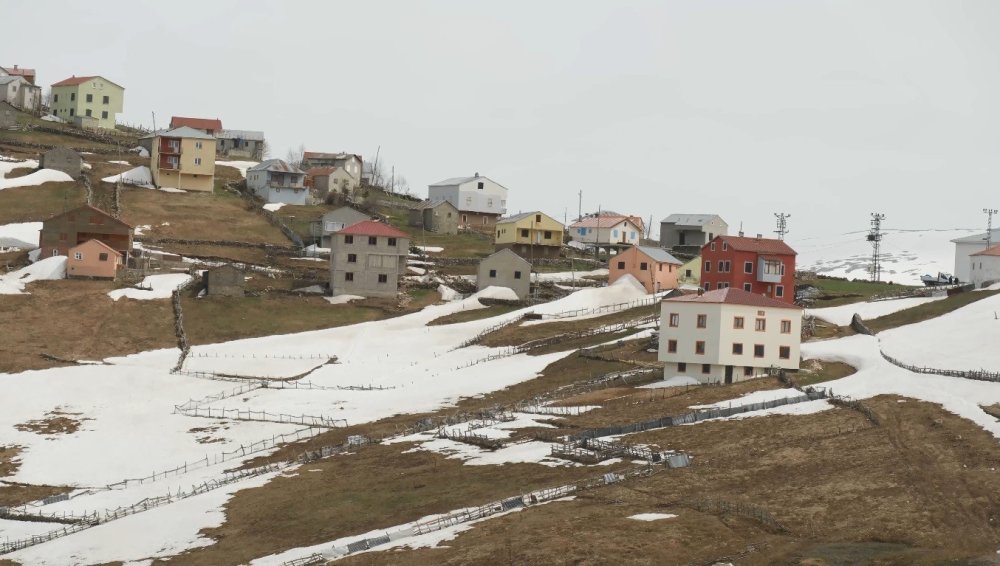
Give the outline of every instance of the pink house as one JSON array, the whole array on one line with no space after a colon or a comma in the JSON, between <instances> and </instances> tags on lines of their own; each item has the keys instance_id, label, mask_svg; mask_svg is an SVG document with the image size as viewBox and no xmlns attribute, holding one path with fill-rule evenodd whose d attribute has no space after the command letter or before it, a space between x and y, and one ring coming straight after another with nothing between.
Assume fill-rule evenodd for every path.
<instances>
[{"instance_id":1,"label":"pink house","mask_svg":"<svg viewBox=\"0 0 1000 566\"><path fill-rule=\"evenodd\" d=\"M69 249L67 264L67 277L82 277L115 279L117 271L122 265L122 255L107 244L95 239L90 239Z\"/></svg>"},{"instance_id":2,"label":"pink house","mask_svg":"<svg viewBox=\"0 0 1000 566\"><path fill-rule=\"evenodd\" d=\"M609 284L614 282L625 274L629 274L636 278L650 294L661 290L678 288L679 268L683 263L661 248L645 246L633 246L609 259Z\"/></svg>"}]
</instances>

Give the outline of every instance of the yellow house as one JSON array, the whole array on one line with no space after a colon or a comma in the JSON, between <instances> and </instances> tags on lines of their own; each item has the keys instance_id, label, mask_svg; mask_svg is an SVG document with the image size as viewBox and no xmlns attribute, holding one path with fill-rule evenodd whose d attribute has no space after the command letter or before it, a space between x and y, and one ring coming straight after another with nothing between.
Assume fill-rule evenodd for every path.
<instances>
[{"instance_id":1,"label":"yellow house","mask_svg":"<svg viewBox=\"0 0 1000 566\"><path fill-rule=\"evenodd\" d=\"M114 129L116 124L116 114L123 112L124 91L123 87L100 76L88 76L78 77L74 76L52 85L50 100L51 114L72 123L83 123L105 129Z\"/></svg>"},{"instance_id":2,"label":"yellow house","mask_svg":"<svg viewBox=\"0 0 1000 566\"><path fill-rule=\"evenodd\" d=\"M558 258L564 237L565 226L546 214L536 211L516 215L498 220L496 224L495 250L510 249L525 259L540 258Z\"/></svg>"},{"instance_id":3,"label":"yellow house","mask_svg":"<svg viewBox=\"0 0 1000 566\"><path fill-rule=\"evenodd\" d=\"M692 285L696 287L700 287L701 264L701 257L697 255L679 268L678 282L683 285Z\"/></svg>"},{"instance_id":4,"label":"yellow house","mask_svg":"<svg viewBox=\"0 0 1000 566\"><path fill-rule=\"evenodd\" d=\"M216 137L186 126L155 134L153 139L150 162L153 184L157 187L166 187L180 189L187 191L202 191L211 192L214 188Z\"/></svg>"}]
</instances>

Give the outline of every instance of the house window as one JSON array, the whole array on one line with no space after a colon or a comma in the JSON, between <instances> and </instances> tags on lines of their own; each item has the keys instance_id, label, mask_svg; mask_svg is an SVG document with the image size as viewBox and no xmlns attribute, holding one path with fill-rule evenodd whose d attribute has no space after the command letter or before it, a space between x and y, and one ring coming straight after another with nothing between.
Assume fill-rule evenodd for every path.
<instances>
[{"instance_id":1,"label":"house window","mask_svg":"<svg viewBox=\"0 0 1000 566\"><path fill-rule=\"evenodd\" d=\"M702 373L705 374L709 374L711 371L711 365L709 364L702 364Z\"/></svg>"},{"instance_id":2,"label":"house window","mask_svg":"<svg viewBox=\"0 0 1000 566\"><path fill-rule=\"evenodd\" d=\"M733 343L732 346L732 354L737 355L742 355L743 353L743 344L741 343Z\"/></svg>"},{"instance_id":3,"label":"house window","mask_svg":"<svg viewBox=\"0 0 1000 566\"><path fill-rule=\"evenodd\" d=\"M762 318L756 318L755 321L755 330L760 332L766 331L766 319Z\"/></svg>"},{"instance_id":4,"label":"house window","mask_svg":"<svg viewBox=\"0 0 1000 566\"><path fill-rule=\"evenodd\" d=\"M75 108L70 108L69 111L70 116L75 116Z\"/></svg>"},{"instance_id":5,"label":"house window","mask_svg":"<svg viewBox=\"0 0 1000 566\"><path fill-rule=\"evenodd\" d=\"M103 104L108 105L110 100L109 97L110 96L103 96Z\"/></svg>"},{"instance_id":6,"label":"house window","mask_svg":"<svg viewBox=\"0 0 1000 566\"><path fill-rule=\"evenodd\" d=\"M397 245L397 241L396 238L388 238L388 245L392 247L394 247Z\"/></svg>"},{"instance_id":7,"label":"house window","mask_svg":"<svg viewBox=\"0 0 1000 566\"><path fill-rule=\"evenodd\" d=\"M725 288L725 283L723 282L718 282L717 285L717 289L721 289Z\"/></svg>"},{"instance_id":8,"label":"house window","mask_svg":"<svg viewBox=\"0 0 1000 566\"><path fill-rule=\"evenodd\" d=\"M477 188L480 190L484 189L484 182L481 182L481 181L477 183Z\"/></svg>"},{"instance_id":9,"label":"house window","mask_svg":"<svg viewBox=\"0 0 1000 566\"><path fill-rule=\"evenodd\" d=\"M726 260L724 263L725 267L724 266L724 271L728 273L729 272L731 272L731 262L730 260Z\"/></svg>"},{"instance_id":10,"label":"house window","mask_svg":"<svg viewBox=\"0 0 1000 566\"><path fill-rule=\"evenodd\" d=\"M515 271L514 274L514 278L517 279L521 279L522 273L521 271Z\"/></svg>"},{"instance_id":11,"label":"house window","mask_svg":"<svg viewBox=\"0 0 1000 566\"><path fill-rule=\"evenodd\" d=\"M368 244L371 245L377 245L377 237L375 236L369 236L368 240Z\"/></svg>"},{"instance_id":12,"label":"house window","mask_svg":"<svg viewBox=\"0 0 1000 566\"><path fill-rule=\"evenodd\" d=\"M497 272L495 269L491 269L490 271L489 269L489 277L491 278L495 278L497 274Z\"/></svg>"},{"instance_id":13,"label":"house window","mask_svg":"<svg viewBox=\"0 0 1000 566\"><path fill-rule=\"evenodd\" d=\"M541 221L541 216L540 214L535 216L535 221L536 223L540 223Z\"/></svg>"},{"instance_id":14,"label":"house window","mask_svg":"<svg viewBox=\"0 0 1000 566\"><path fill-rule=\"evenodd\" d=\"M686 363L684 362L679 362L677 365L677 371L680 373L685 373L686 371Z\"/></svg>"},{"instance_id":15,"label":"house window","mask_svg":"<svg viewBox=\"0 0 1000 566\"><path fill-rule=\"evenodd\" d=\"M677 340L673 339L669 340L668 341L667 348L667 352L670 353L676 353L677 351Z\"/></svg>"},{"instance_id":16,"label":"house window","mask_svg":"<svg viewBox=\"0 0 1000 566\"><path fill-rule=\"evenodd\" d=\"M621 261L617 262L617 269L625 270L625 262Z\"/></svg>"},{"instance_id":17,"label":"house window","mask_svg":"<svg viewBox=\"0 0 1000 566\"><path fill-rule=\"evenodd\" d=\"M488 207L492 208L493 206L493 199L491 198L489 198L487 202Z\"/></svg>"},{"instance_id":18,"label":"house window","mask_svg":"<svg viewBox=\"0 0 1000 566\"><path fill-rule=\"evenodd\" d=\"M783 286L779 285L775 287L775 296L778 297L783 297Z\"/></svg>"},{"instance_id":19,"label":"house window","mask_svg":"<svg viewBox=\"0 0 1000 566\"><path fill-rule=\"evenodd\" d=\"M751 261L745 261L744 266L744 273L748 274L752 274L753 272L753 262Z\"/></svg>"},{"instance_id":20,"label":"house window","mask_svg":"<svg viewBox=\"0 0 1000 566\"><path fill-rule=\"evenodd\" d=\"M71 93L71 97L70 99L71 101L75 101L76 99L76 93Z\"/></svg>"},{"instance_id":21,"label":"house window","mask_svg":"<svg viewBox=\"0 0 1000 566\"><path fill-rule=\"evenodd\" d=\"M764 275L784 275L784 265L780 261L776 260L765 260L764 265Z\"/></svg>"},{"instance_id":22,"label":"house window","mask_svg":"<svg viewBox=\"0 0 1000 566\"><path fill-rule=\"evenodd\" d=\"M707 273L712 271L711 267L713 263L709 260L704 262L704 271Z\"/></svg>"},{"instance_id":23,"label":"house window","mask_svg":"<svg viewBox=\"0 0 1000 566\"><path fill-rule=\"evenodd\" d=\"M711 286L710 282L706 282L705 284L704 282L704 289L705 291L709 291L711 287L709 286Z\"/></svg>"},{"instance_id":24,"label":"house window","mask_svg":"<svg viewBox=\"0 0 1000 566\"><path fill-rule=\"evenodd\" d=\"M79 252L75 252L74 255L74 259L77 260L83 260L82 253Z\"/></svg>"},{"instance_id":25,"label":"house window","mask_svg":"<svg viewBox=\"0 0 1000 566\"><path fill-rule=\"evenodd\" d=\"M544 239L551 239L552 237L552 232L550 231L545 231L544 234Z\"/></svg>"},{"instance_id":26,"label":"house window","mask_svg":"<svg viewBox=\"0 0 1000 566\"><path fill-rule=\"evenodd\" d=\"M640 265L640 270L644 270L642 271L648 270L648 263L646 262L641 262Z\"/></svg>"},{"instance_id":27,"label":"house window","mask_svg":"<svg viewBox=\"0 0 1000 566\"><path fill-rule=\"evenodd\" d=\"M86 102L90 103L91 102L93 101L93 95L91 94L86 94Z\"/></svg>"},{"instance_id":28,"label":"house window","mask_svg":"<svg viewBox=\"0 0 1000 566\"><path fill-rule=\"evenodd\" d=\"M85 109L85 114L87 117L91 117L92 115L92 110L88 108L89 109Z\"/></svg>"},{"instance_id":29,"label":"house window","mask_svg":"<svg viewBox=\"0 0 1000 566\"><path fill-rule=\"evenodd\" d=\"M346 235L345 234L344 239L345 244L353 244L354 242L353 235Z\"/></svg>"},{"instance_id":30,"label":"house window","mask_svg":"<svg viewBox=\"0 0 1000 566\"><path fill-rule=\"evenodd\" d=\"M698 316L697 314L697 328L706 328L707 326L707 315L703 314L699 314Z\"/></svg>"},{"instance_id":31,"label":"house window","mask_svg":"<svg viewBox=\"0 0 1000 566\"><path fill-rule=\"evenodd\" d=\"M716 245L713 241L710 245L710 250L712 251L716 251Z\"/></svg>"},{"instance_id":32,"label":"house window","mask_svg":"<svg viewBox=\"0 0 1000 566\"><path fill-rule=\"evenodd\" d=\"M669 318L669 326L672 327L678 327L679 325L679 313L670 313Z\"/></svg>"},{"instance_id":33,"label":"house window","mask_svg":"<svg viewBox=\"0 0 1000 566\"><path fill-rule=\"evenodd\" d=\"M378 277L378 283L387 283L388 279L388 278L387 274L379 274Z\"/></svg>"},{"instance_id":34,"label":"house window","mask_svg":"<svg viewBox=\"0 0 1000 566\"><path fill-rule=\"evenodd\" d=\"M752 377L753 375L753 368L751 367L744 367L744 376L747 377Z\"/></svg>"},{"instance_id":35,"label":"house window","mask_svg":"<svg viewBox=\"0 0 1000 566\"><path fill-rule=\"evenodd\" d=\"M462 221L463 223L467 223L468 221L467 215L463 214L462 217Z\"/></svg>"},{"instance_id":36,"label":"house window","mask_svg":"<svg viewBox=\"0 0 1000 566\"><path fill-rule=\"evenodd\" d=\"M58 249L53 249L51 255L54 257L59 255L58 253Z\"/></svg>"},{"instance_id":37,"label":"house window","mask_svg":"<svg viewBox=\"0 0 1000 566\"><path fill-rule=\"evenodd\" d=\"M66 241L68 238L67 233L60 233L59 236L59 240L62 241Z\"/></svg>"},{"instance_id":38,"label":"house window","mask_svg":"<svg viewBox=\"0 0 1000 566\"><path fill-rule=\"evenodd\" d=\"M763 358L765 354L764 345L760 344L756 344L754 347L754 357L757 358Z\"/></svg>"},{"instance_id":39,"label":"house window","mask_svg":"<svg viewBox=\"0 0 1000 566\"><path fill-rule=\"evenodd\" d=\"M528 237L529 235L529 230L527 229L522 229L520 230L521 234L521 237Z\"/></svg>"},{"instance_id":40,"label":"house window","mask_svg":"<svg viewBox=\"0 0 1000 566\"><path fill-rule=\"evenodd\" d=\"M202 143L201 141L198 141L195 143L196 149L202 149Z\"/></svg>"},{"instance_id":41,"label":"house window","mask_svg":"<svg viewBox=\"0 0 1000 566\"><path fill-rule=\"evenodd\" d=\"M722 250L724 251L728 251L728 242L723 242Z\"/></svg>"},{"instance_id":42,"label":"house window","mask_svg":"<svg viewBox=\"0 0 1000 566\"><path fill-rule=\"evenodd\" d=\"M102 111L102 119L107 119L109 115L108 112L109 111Z\"/></svg>"},{"instance_id":43,"label":"house window","mask_svg":"<svg viewBox=\"0 0 1000 566\"><path fill-rule=\"evenodd\" d=\"M790 358L790 346L779 346L779 358L782 359L786 359L786 360Z\"/></svg>"},{"instance_id":44,"label":"house window","mask_svg":"<svg viewBox=\"0 0 1000 566\"><path fill-rule=\"evenodd\" d=\"M53 102L58 103L59 99L59 95L57 94L52 95L54 96Z\"/></svg>"},{"instance_id":45,"label":"house window","mask_svg":"<svg viewBox=\"0 0 1000 566\"><path fill-rule=\"evenodd\" d=\"M195 158L194 160L194 164L197 165L201 165L202 161L201 158Z\"/></svg>"},{"instance_id":46,"label":"house window","mask_svg":"<svg viewBox=\"0 0 1000 566\"><path fill-rule=\"evenodd\" d=\"M733 326L734 329L743 329L744 327L744 317L738 316L739 317L734 317L734 321Z\"/></svg>"},{"instance_id":47,"label":"house window","mask_svg":"<svg viewBox=\"0 0 1000 566\"><path fill-rule=\"evenodd\" d=\"M752 284L750 283L744 283L743 287L744 291L748 292L752 292Z\"/></svg>"},{"instance_id":48,"label":"house window","mask_svg":"<svg viewBox=\"0 0 1000 566\"><path fill-rule=\"evenodd\" d=\"M354 281L354 273L352 272L345 272L345 281Z\"/></svg>"},{"instance_id":49,"label":"house window","mask_svg":"<svg viewBox=\"0 0 1000 566\"><path fill-rule=\"evenodd\" d=\"M782 320L781 323L781 333L786 334L790 334L791 332L791 321L789 320Z\"/></svg>"},{"instance_id":50,"label":"house window","mask_svg":"<svg viewBox=\"0 0 1000 566\"><path fill-rule=\"evenodd\" d=\"M106 253L99 253L99 261L108 261L108 254Z\"/></svg>"},{"instance_id":51,"label":"house window","mask_svg":"<svg viewBox=\"0 0 1000 566\"><path fill-rule=\"evenodd\" d=\"M347 261L349 263L356 263L357 261L357 255L355 254L348 254Z\"/></svg>"},{"instance_id":52,"label":"house window","mask_svg":"<svg viewBox=\"0 0 1000 566\"><path fill-rule=\"evenodd\" d=\"M696 341L695 346L695 353L699 355L701 355L705 354L705 342L703 341Z\"/></svg>"}]
</instances>

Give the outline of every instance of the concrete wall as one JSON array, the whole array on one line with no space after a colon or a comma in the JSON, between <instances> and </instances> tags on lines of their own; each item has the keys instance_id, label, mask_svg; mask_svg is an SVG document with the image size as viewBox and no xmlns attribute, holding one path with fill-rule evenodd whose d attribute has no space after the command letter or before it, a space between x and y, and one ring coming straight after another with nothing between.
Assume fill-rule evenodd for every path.
<instances>
[{"instance_id":1,"label":"concrete wall","mask_svg":"<svg viewBox=\"0 0 1000 566\"><path fill-rule=\"evenodd\" d=\"M339 233L332 236L331 264L331 291L333 296L346 294L370 297L395 297L398 292L398 277L406 271L406 261L409 250L409 238L396 238L394 245L390 244L390 238L383 236L376 236L376 245L369 244L369 236L359 235L346 236ZM379 275L385 276L385 282L379 282Z\"/></svg>"},{"instance_id":2,"label":"concrete wall","mask_svg":"<svg viewBox=\"0 0 1000 566\"><path fill-rule=\"evenodd\" d=\"M408 224L411 226L420 227L430 232L454 235L458 233L460 221L460 212L447 202L444 202L433 207L427 207L419 209L411 209L409 212L409 220Z\"/></svg>"},{"instance_id":3,"label":"concrete wall","mask_svg":"<svg viewBox=\"0 0 1000 566\"><path fill-rule=\"evenodd\" d=\"M40 168L51 169L62 171L74 178L80 177L82 168L82 157L74 151L63 147L59 147L47 151L42 154L40 161Z\"/></svg>"},{"instance_id":4,"label":"concrete wall","mask_svg":"<svg viewBox=\"0 0 1000 566\"><path fill-rule=\"evenodd\" d=\"M207 289L206 294L212 296L221 296L240 297L244 296L245 288L245 277L243 271L231 266L222 266L222 267L210 269L204 274L204 281Z\"/></svg>"},{"instance_id":5,"label":"concrete wall","mask_svg":"<svg viewBox=\"0 0 1000 566\"><path fill-rule=\"evenodd\" d=\"M673 223L661 222L660 229L660 247L669 248L680 245L703 245L715 237L721 235L728 235L728 225L720 219L713 219L699 226L679 225ZM682 233L684 237L682 242Z\"/></svg>"},{"instance_id":6,"label":"concrete wall","mask_svg":"<svg viewBox=\"0 0 1000 566\"><path fill-rule=\"evenodd\" d=\"M512 251L523 258L531 260L536 259L558 259L560 255L561 246L543 245L519 244L496 244L494 249L498 251L508 249Z\"/></svg>"},{"instance_id":7,"label":"concrete wall","mask_svg":"<svg viewBox=\"0 0 1000 566\"><path fill-rule=\"evenodd\" d=\"M436 202L441 201L448 201L459 210L463 212L482 213L498 216L506 214L507 189L485 177L478 177L459 185L439 186L429 186L429 200ZM478 188L482 182L482 189Z\"/></svg>"},{"instance_id":8,"label":"concrete wall","mask_svg":"<svg viewBox=\"0 0 1000 566\"><path fill-rule=\"evenodd\" d=\"M742 367L767 368L773 366L789 369L798 369L799 365L802 310L768 307L764 308L740 305L670 301L661 302L661 322L658 360L666 362L665 377L676 375L676 363L687 363L688 367L685 373L706 383L715 383L726 380L724 374L726 366L733 367L733 382L744 379ZM697 328L697 315L706 315L707 323L705 328ZM789 359L781 359L779 355L781 345L789 347ZM705 354L696 354L696 344L699 340L705 342ZM670 314L679 314L679 323L676 327L670 326ZM764 346L764 357L756 357L754 351L757 344ZM743 329L734 328L734 317L743 317ZM756 331L756 319L765 320L765 331ZM733 343L743 344L742 354L733 354ZM669 352L669 340L677 340L676 353ZM702 373L702 364L716 366L707 374ZM789 321L789 332L781 333L782 321Z\"/></svg>"},{"instance_id":9,"label":"concrete wall","mask_svg":"<svg viewBox=\"0 0 1000 566\"><path fill-rule=\"evenodd\" d=\"M50 105L52 114L71 122L75 116L87 116L87 110L91 111L91 116L98 120L97 127L104 129L114 129L116 124L116 114L123 112L124 89L99 76L77 85L52 87ZM86 100L90 94L90 101Z\"/></svg>"},{"instance_id":10,"label":"concrete wall","mask_svg":"<svg viewBox=\"0 0 1000 566\"><path fill-rule=\"evenodd\" d=\"M632 247L609 259L609 284L615 282L624 275L629 274L636 278L644 287L649 294L661 290L678 288L678 271L680 266L668 263L655 262L636 247Z\"/></svg>"},{"instance_id":11,"label":"concrete wall","mask_svg":"<svg viewBox=\"0 0 1000 566\"><path fill-rule=\"evenodd\" d=\"M979 241L971 242L955 242L955 266L953 275L963 282L971 281L970 260L971 254L985 250L987 246L986 237L986 231L975 237L979 238L983 238ZM996 245L1000 244L1000 229L992 230L991 245Z\"/></svg>"},{"instance_id":12,"label":"concrete wall","mask_svg":"<svg viewBox=\"0 0 1000 566\"><path fill-rule=\"evenodd\" d=\"M153 138L150 167L154 185L158 187L171 187L189 191L214 192L215 155L216 139L180 138L180 150L179 169L169 169L161 168L159 149L164 138L158 136Z\"/></svg>"},{"instance_id":13,"label":"concrete wall","mask_svg":"<svg viewBox=\"0 0 1000 566\"><path fill-rule=\"evenodd\" d=\"M992 283L1000 281L1000 256L984 256L971 256L969 259L969 276L968 281L974 284L978 287L983 285L983 283Z\"/></svg>"},{"instance_id":14,"label":"concrete wall","mask_svg":"<svg viewBox=\"0 0 1000 566\"><path fill-rule=\"evenodd\" d=\"M87 277L115 279L118 270L122 265L122 256L94 240L90 240L68 249L67 270L67 277Z\"/></svg>"},{"instance_id":15,"label":"concrete wall","mask_svg":"<svg viewBox=\"0 0 1000 566\"><path fill-rule=\"evenodd\" d=\"M519 299L526 299L530 292L530 281L531 265L525 260L509 250L502 250L487 257L480 262L477 272L477 289L482 290L491 286L506 287L512 289L517 295Z\"/></svg>"},{"instance_id":16,"label":"concrete wall","mask_svg":"<svg viewBox=\"0 0 1000 566\"><path fill-rule=\"evenodd\" d=\"M342 207L329 212L322 216L321 223L322 238L321 243L322 247L328 248L332 248L332 235L347 226L370 219L368 215L349 207Z\"/></svg>"}]
</instances>

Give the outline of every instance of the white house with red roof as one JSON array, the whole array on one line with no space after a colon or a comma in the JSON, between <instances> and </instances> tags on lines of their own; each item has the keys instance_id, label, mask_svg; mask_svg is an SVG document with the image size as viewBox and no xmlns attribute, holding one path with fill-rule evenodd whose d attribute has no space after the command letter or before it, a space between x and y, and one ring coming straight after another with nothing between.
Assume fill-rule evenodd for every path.
<instances>
[{"instance_id":1,"label":"white house with red roof","mask_svg":"<svg viewBox=\"0 0 1000 566\"><path fill-rule=\"evenodd\" d=\"M731 287L718 290L664 299L661 303L661 317L658 360L666 363L664 370L665 379L680 375L692 377L704 383L734 383L767 374L769 369L775 367L790 370L799 369L802 311L800 307L772 298Z\"/></svg>"},{"instance_id":2,"label":"white house with red roof","mask_svg":"<svg viewBox=\"0 0 1000 566\"><path fill-rule=\"evenodd\" d=\"M409 252L410 235L388 224L365 219L347 227L331 235L330 285L331 295L356 295L366 297L395 297L398 292L399 277L406 272L407 257Z\"/></svg>"},{"instance_id":3,"label":"white house with red roof","mask_svg":"<svg viewBox=\"0 0 1000 566\"><path fill-rule=\"evenodd\" d=\"M616 214L600 214L585 217L570 225L569 232L571 240L585 245L596 246L624 246L637 245L644 234L644 223L639 217Z\"/></svg>"},{"instance_id":4,"label":"white house with red roof","mask_svg":"<svg viewBox=\"0 0 1000 566\"><path fill-rule=\"evenodd\" d=\"M326 182L327 186L325 190L327 192L337 189L348 192L352 192L360 186L364 167L362 155L341 152L337 153L319 152L308 152L303 153L302 162L300 166L309 176L309 171L313 169L319 170L316 174L325 174L329 176ZM321 197L326 195L325 191Z\"/></svg>"},{"instance_id":5,"label":"white house with red roof","mask_svg":"<svg viewBox=\"0 0 1000 566\"><path fill-rule=\"evenodd\" d=\"M16 76L23 77L26 81L32 85L36 85L36 69L22 68L17 65L14 65L9 67L0 67L0 76Z\"/></svg>"},{"instance_id":6,"label":"white house with red roof","mask_svg":"<svg viewBox=\"0 0 1000 566\"><path fill-rule=\"evenodd\" d=\"M969 255L969 282L974 284L977 288L979 287L991 285L1000 281L1000 245L996 245L989 248Z\"/></svg>"},{"instance_id":7,"label":"white house with red roof","mask_svg":"<svg viewBox=\"0 0 1000 566\"><path fill-rule=\"evenodd\" d=\"M114 129L116 125L116 115L123 111L125 88L101 76L74 76L52 84L49 105L52 114L68 122L72 122L85 127L93 127L105 129Z\"/></svg>"}]
</instances>

